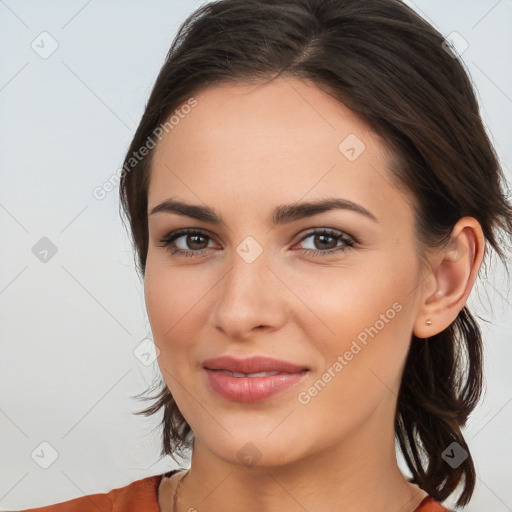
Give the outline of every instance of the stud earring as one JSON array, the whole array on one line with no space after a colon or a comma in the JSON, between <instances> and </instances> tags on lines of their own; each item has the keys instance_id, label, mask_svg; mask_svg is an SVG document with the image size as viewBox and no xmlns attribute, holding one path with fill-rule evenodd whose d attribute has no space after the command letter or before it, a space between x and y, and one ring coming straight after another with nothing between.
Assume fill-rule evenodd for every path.
<instances>
[{"instance_id":1,"label":"stud earring","mask_svg":"<svg viewBox=\"0 0 512 512\"><path fill-rule=\"evenodd\" d=\"M432 325L432 321L431 319L427 319L425 323L427 324L425 325L430 325L428 326Z\"/></svg>"}]
</instances>

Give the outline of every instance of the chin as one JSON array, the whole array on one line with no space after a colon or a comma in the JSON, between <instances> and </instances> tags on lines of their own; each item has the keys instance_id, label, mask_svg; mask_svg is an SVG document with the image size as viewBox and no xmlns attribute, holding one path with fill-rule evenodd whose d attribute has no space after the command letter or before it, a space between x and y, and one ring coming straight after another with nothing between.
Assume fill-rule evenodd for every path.
<instances>
[{"instance_id":1,"label":"chin","mask_svg":"<svg viewBox=\"0 0 512 512\"><path fill-rule=\"evenodd\" d=\"M239 430L236 436L231 437L227 434L219 438L202 438L202 442L217 458L221 459L227 463L245 468L258 467L270 467L283 466L294 461L301 456L293 451L299 446L303 446L300 440L291 438L289 434L285 437L276 432L269 435L270 430L249 428L245 431Z\"/></svg>"}]
</instances>

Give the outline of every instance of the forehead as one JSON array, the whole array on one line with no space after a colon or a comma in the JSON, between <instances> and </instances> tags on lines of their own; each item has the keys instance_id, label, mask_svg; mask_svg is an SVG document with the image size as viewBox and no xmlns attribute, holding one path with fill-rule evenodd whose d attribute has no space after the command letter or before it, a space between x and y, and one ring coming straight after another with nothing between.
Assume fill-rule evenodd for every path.
<instances>
[{"instance_id":1,"label":"forehead","mask_svg":"<svg viewBox=\"0 0 512 512\"><path fill-rule=\"evenodd\" d=\"M222 84L205 89L194 95L197 105L179 117L179 122L165 135L154 150L148 198L149 208L172 195L193 203L203 202L218 209L232 202L263 208L279 203L338 195L367 206L380 218L391 201L409 202L393 184L387 167L389 155L383 142L354 112L310 82L292 78L279 78L266 84Z\"/></svg>"},{"instance_id":2,"label":"forehead","mask_svg":"<svg viewBox=\"0 0 512 512\"><path fill-rule=\"evenodd\" d=\"M351 133L367 144L372 145L374 136L352 111L311 83L291 78L278 78L271 82L254 85L235 83L216 85L203 90L194 96L197 104L189 113L178 118L174 115L174 125L157 149L155 157L172 152L176 162L184 152L187 158L192 150L197 158L206 154L210 155L218 147L219 158L224 149L230 150L223 160L228 160L233 153L247 161L256 158L260 160L270 157L274 161L280 158L290 160L297 159L299 149L318 148L336 157L339 153L338 144Z\"/></svg>"}]
</instances>

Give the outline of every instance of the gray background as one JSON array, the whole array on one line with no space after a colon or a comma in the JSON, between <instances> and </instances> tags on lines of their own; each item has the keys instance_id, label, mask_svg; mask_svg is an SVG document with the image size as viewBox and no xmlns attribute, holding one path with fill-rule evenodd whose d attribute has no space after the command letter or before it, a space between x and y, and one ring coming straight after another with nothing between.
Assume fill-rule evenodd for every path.
<instances>
[{"instance_id":1,"label":"gray background","mask_svg":"<svg viewBox=\"0 0 512 512\"><path fill-rule=\"evenodd\" d=\"M117 187L100 200L93 196L93 190L115 176L139 120L152 85L178 26L202 1L30 1L0 0L0 41L3 55L0 73L0 217L1 239L0 290L0 507L4 510L46 505L97 492L106 492L135 480L178 467L171 458L158 461L160 445L159 430L152 432L160 418L147 419L130 414L144 404L129 397L146 389L158 375L157 362L149 364L139 343L150 335L141 283L135 273L130 242L119 218ZM468 303L482 318L486 355L486 395L464 431L477 464L478 479L475 498L466 511L512 512L512 437L511 332L512 304L500 264L477 285ZM470 45L462 54L478 92L484 120L511 182L512 84L512 0L428 1L407 2L445 35L458 32ZM53 44L59 47L48 57Z\"/></svg>"}]
</instances>

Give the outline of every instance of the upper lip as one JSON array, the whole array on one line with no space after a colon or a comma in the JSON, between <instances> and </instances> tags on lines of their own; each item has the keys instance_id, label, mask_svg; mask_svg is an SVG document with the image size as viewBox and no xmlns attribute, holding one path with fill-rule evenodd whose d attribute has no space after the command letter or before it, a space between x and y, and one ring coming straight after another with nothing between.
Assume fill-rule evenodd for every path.
<instances>
[{"instance_id":1,"label":"upper lip","mask_svg":"<svg viewBox=\"0 0 512 512\"><path fill-rule=\"evenodd\" d=\"M254 356L246 358L238 358L227 355L208 359L203 361L203 367L212 370L226 370L238 373L250 373L269 372L274 371L286 373L298 373L309 368L288 361L262 356Z\"/></svg>"}]
</instances>

